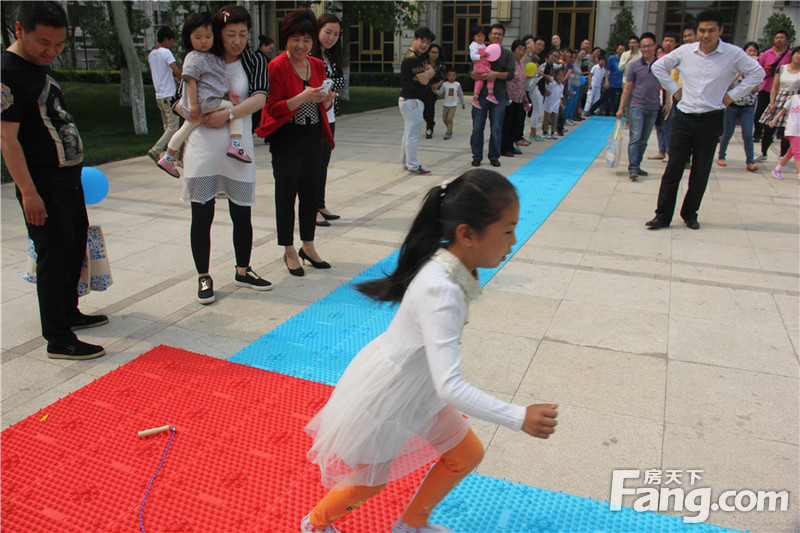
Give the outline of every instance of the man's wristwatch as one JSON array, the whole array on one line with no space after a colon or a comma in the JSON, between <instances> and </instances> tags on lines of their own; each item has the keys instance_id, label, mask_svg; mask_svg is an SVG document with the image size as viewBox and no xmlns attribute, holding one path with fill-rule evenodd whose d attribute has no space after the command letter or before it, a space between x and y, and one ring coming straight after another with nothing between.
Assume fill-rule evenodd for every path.
<instances>
[{"instance_id":1,"label":"man's wristwatch","mask_svg":"<svg viewBox=\"0 0 800 533\"><path fill-rule=\"evenodd\" d=\"M233 121L234 120L234 116L232 108L229 108L228 111L228 117L229 121Z\"/></svg>"}]
</instances>

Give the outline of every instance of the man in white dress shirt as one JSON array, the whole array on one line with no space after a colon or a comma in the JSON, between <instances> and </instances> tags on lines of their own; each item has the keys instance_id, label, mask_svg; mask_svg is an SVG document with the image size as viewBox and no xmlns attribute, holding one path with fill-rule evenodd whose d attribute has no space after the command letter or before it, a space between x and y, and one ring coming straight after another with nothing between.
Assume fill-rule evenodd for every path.
<instances>
[{"instance_id":1,"label":"man in white dress shirt","mask_svg":"<svg viewBox=\"0 0 800 533\"><path fill-rule=\"evenodd\" d=\"M699 229L697 215L708 180L717 144L722 133L724 109L731 103L752 91L763 81L764 70L740 48L719 40L724 26L722 16L718 10L705 10L697 16L699 42L683 45L652 64L652 71L664 88L679 100L674 118L670 147L669 162L662 178L655 217L645 224L650 229L669 227L674 213L679 185L684 168L684 162L693 153L688 189L680 213L689 229ZM742 75L742 83L728 92L728 88L737 73ZM679 70L682 87L670 76L670 68Z\"/></svg>"}]
</instances>

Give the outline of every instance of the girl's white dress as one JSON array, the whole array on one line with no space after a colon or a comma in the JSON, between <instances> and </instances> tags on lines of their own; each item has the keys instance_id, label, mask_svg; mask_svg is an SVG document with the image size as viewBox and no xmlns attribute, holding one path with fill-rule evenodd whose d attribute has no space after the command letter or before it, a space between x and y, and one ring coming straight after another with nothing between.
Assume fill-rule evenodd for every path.
<instances>
[{"instance_id":1,"label":"girl's white dress","mask_svg":"<svg viewBox=\"0 0 800 533\"><path fill-rule=\"evenodd\" d=\"M480 294L480 284L459 259L445 249L441 249L421 269L410 284L395 316L386 331L363 348L347 368L326 405L305 428L315 441L307 457L320 467L323 485L330 488L337 484L352 486L377 486L400 478L416 470L460 443L468 431L468 423L458 411L519 431L524 421L527 408L499 400L466 382L461 375L459 340L467 318L468 303Z\"/></svg>"},{"instance_id":2,"label":"girl's white dress","mask_svg":"<svg viewBox=\"0 0 800 533\"><path fill-rule=\"evenodd\" d=\"M190 135L186 143L183 156L184 166L183 187L181 197L183 201L205 203L214 198L226 198L240 206L255 206L255 163L247 164L225 155L230 145L230 131L227 124L220 128L210 128L201 124ZM240 59L232 63L225 64L225 72L233 90L240 96L242 102L249 97L249 83L247 75ZM244 117L244 124L241 142L245 152L254 158L254 148L249 117Z\"/></svg>"}]
</instances>

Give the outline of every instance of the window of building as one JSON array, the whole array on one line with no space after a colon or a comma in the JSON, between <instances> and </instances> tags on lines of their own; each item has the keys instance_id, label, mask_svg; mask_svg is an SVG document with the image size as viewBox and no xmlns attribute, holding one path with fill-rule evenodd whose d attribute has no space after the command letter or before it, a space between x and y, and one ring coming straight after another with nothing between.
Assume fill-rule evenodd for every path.
<instances>
[{"instance_id":1,"label":"window of building","mask_svg":"<svg viewBox=\"0 0 800 533\"><path fill-rule=\"evenodd\" d=\"M393 72L394 42L394 35L390 32L381 32L359 23L351 26L349 31L350 65L353 71L360 72Z\"/></svg>"},{"instance_id":2,"label":"window of building","mask_svg":"<svg viewBox=\"0 0 800 533\"><path fill-rule=\"evenodd\" d=\"M697 14L706 9L716 9L721 12L724 22L723 32L721 36L723 41L732 42L736 26L735 22L737 17L740 2L734 0L698 1L676 1L672 0L667 2L665 19L662 32L671 31L681 35L684 24L696 21Z\"/></svg>"},{"instance_id":3,"label":"window of building","mask_svg":"<svg viewBox=\"0 0 800 533\"><path fill-rule=\"evenodd\" d=\"M538 1L537 22L536 34L545 37L550 45L549 38L556 33L561 37L561 48L578 48L584 39L589 39L592 43L594 39L594 24L596 8L596 1L567 0Z\"/></svg>"},{"instance_id":4,"label":"window of building","mask_svg":"<svg viewBox=\"0 0 800 533\"><path fill-rule=\"evenodd\" d=\"M447 66L455 68L457 72L469 72L472 62L469 56L469 44L473 41L472 29L477 25L484 25L488 31L488 26L492 24L491 15L491 1L446 1L441 3L442 17L442 34L436 38L442 49L442 59ZM485 40L488 45L488 33Z\"/></svg>"}]
</instances>

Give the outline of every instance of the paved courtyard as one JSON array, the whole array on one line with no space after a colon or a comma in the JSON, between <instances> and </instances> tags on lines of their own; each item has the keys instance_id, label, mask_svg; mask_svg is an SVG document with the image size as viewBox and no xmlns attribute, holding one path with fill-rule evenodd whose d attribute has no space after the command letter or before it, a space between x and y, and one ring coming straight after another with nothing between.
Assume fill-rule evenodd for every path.
<instances>
[{"instance_id":1,"label":"paved courtyard","mask_svg":"<svg viewBox=\"0 0 800 533\"><path fill-rule=\"evenodd\" d=\"M725 490L789 491L789 511L712 512L707 522L753 532L797 531L800 488L798 381L800 258L798 182L773 180L769 173L776 151L757 173L746 173L741 139L735 136L728 151L728 168L714 167L700 214L700 231L688 230L677 216L671 229L647 232L643 223L653 216L663 162L644 160L643 168L651 174L632 184L627 177L625 155L620 168L608 169L603 152L546 222L493 278L471 310L464 336L465 371L470 381L504 399L523 404L548 401L560 404L559 427L553 438L543 442L476 420L471 421L488 450L478 473L603 501L609 499L613 469L682 470L687 493L689 470L703 470L694 487L711 487L715 499ZM89 207L90 222L104 228L115 283L109 289L83 297L81 310L110 314L110 325L81 332L81 339L106 346L107 356L84 362L48 360L40 331L35 286L21 279L26 267L26 234L12 184L2 185L2 425L4 429L162 343L226 359L398 248L426 189L469 169L469 111L457 110L454 138L445 141L440 123L432 140L420 139L420 162L434 174L410 177L399 166L402 119L394 108L338 118L337 141L328 178L328 206L343 218L317 231L317 250L334 268L297 278L287 274L276 239L272 174L267 146L256 143L257 180L252 267L276 286L263 294L235 287L230 222L224 202L220 202L212 234L212 267L218 301L206 307L195 302L197 284L188 240L189 208L179 200L180 184L142 157L99 166L111 181L111 192L102 203ZM508 176L553 144L546 141L523 149L523 156L502 159L501 172ZM647 154L655 153L655 133Z\"/></svg>"}]
</instances>

